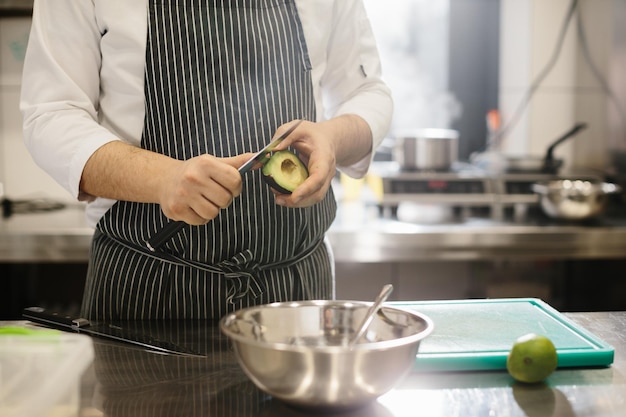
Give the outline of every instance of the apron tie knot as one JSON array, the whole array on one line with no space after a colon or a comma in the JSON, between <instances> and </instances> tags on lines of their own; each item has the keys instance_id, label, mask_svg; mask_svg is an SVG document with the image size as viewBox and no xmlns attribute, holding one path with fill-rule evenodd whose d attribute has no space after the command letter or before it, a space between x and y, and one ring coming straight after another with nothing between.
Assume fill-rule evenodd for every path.
<instances>
[{"instance_id":1,"label":"apron tie knot","mask_svg":"<svg viewBox=\"0 0 626 417\"><path fill-rule=\"evenodd\" d=\"M263 284L256 278L260 271L260 264L253 259L253 253L248 249L237 254L228 260L225 260L216 265L223 273L226 279L227 289L227 302L232 303L236 300L244 297L249 294L256 298L264 292L265 288Z\"/></svg>"},{"instance_id":2,"label":"apron tie knot","mask_svg":"<svg viewBox=\"0 0 626 417\"><path fill-rule=\"evenodd\" d=\"M288 259L270 264L261 264L255 260L252 252L248 249L238 253L231 258L220 262L214 265L208 265L201 262L185 259L174 254L157 251L153 252L144 247L107 235L110 238L116 241L124 247L162 261L178 265L191 267L208 272L222 275L226 280L227 302L232 303L248 295L257 298L265 291L267 287L264 280L258 279L262 271L289 267L311 256L323 242L323 238L318 239L302 250Z\"/></svg>"}]
</instances>

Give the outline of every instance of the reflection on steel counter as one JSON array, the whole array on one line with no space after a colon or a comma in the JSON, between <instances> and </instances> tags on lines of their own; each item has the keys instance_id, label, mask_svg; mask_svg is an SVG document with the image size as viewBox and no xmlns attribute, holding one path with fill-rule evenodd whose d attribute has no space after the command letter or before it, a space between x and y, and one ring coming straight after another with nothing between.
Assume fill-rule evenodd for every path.
<instances>
[{"instance_id":1,"label":"reflection on steel counter","mask_svg":"<svg viewBox=\"0 0 626 417\"><path fill-rule=\"evenodd\" d=\"M626 325L625 312L606 313L580 313L567 316L579 325L589 329L615 348L616 360L610 368L575 368L559 370L551 377L550 383L535 389L517 391L506 372L433 372L426 374L414 372L398 387L369 406L332 413L327 410L311 413L298 408L285 405L258 390L239 367L225 337L208 323L149 323L155 327L155 336L161 338L169 337L172 342L202 350L208 355L207 359L156 354L124 345L99 340L94 344L95 356L90 374L82 382L81 415L102 415L119 417L200 416L241 417L299 417L319 415L333 415L337 417L397 417L407 415L407 410L418 407L430 416L486 416L496 408L502 415L523 416L533 410L538 415L554 415L557 408L562 416L590 415L623 416L624 368L624 333ZM171 330L170 337L161 331Z\"/></svg>"},{"instance_id":2,"label":"reflection on steel counter","mask_svg":"<svg viewBox=\"0 0 626 417\"><path fill-rule=\"evenodd\" d=\"M254 416L268 406L268 396L257 389L241 370L226 340L219 332L217 325L212 322L153 321L133 324L144 333L153 335L157 338L166 338L178 345L190 347L206 354L206 358L196 358L187 356L158 354L130 346L106 342L94 343L95 356L94 363L95 375L99 388L95 406L108 416L158 417L163 416L221 416L225 417Z\"/></svg>"}]
</instances>

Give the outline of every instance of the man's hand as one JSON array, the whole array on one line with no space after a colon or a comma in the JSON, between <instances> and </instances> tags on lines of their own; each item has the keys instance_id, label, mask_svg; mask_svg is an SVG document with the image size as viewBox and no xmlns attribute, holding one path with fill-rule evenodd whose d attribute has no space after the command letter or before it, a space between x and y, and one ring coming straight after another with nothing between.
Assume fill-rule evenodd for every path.
<instances>
[{"instance_id":1,"label":"man's hand","mask_svg":"<svg viewBox=\"0 0 626 417\"><path fill-rule=\"evenodd\" d=\"M232 202L242 191L242 180L238 168L254 154L248 153L229 158L219 158L209 155L202 155L179 163L170 173L162 185L160 192L159 201L163 213L169 218L175 220L181 220L194 225L204 224L216 217L222 209L228 207Z\"/></svg>"},{"instance_id":2,"label":"man's hand","mask_svg":"<svg viewBox=\"0 0 626 417\"><path fill-rule=\"evenodd\" d=\"M299 156L308 167L309 177L289 195L275 192L277 204L289 207L307 207L322 201L326 194L336 173L336 167L339 162L344 165L355 163L367 156L371 149L371 132L366 122L360 117L353 115L344 115L324 122L316 123L305 121L278 146L276 150L285 149L291 145L299 152ZM289 127L290 123L279 128L277 133Z\"/></svg>"},{"instance_id":3,"label":"man's hand","mask_svg":"<svg viewBox=\"0 0 626 417\"><path fill-rule=\"evenodd\" d=\"M196 225L203 224L216 217L220 210L230 205L233 199L241 193L242 181L238 168L255 154L247 153L228 158L219 158L209 155L203 155L183 161L133 146L120 141L114 141L100 147L88 161L84 169L81 179L80 191L86 195L128 201L160 204L163 212L168 218Z\"/></svg>"}]
</instances>

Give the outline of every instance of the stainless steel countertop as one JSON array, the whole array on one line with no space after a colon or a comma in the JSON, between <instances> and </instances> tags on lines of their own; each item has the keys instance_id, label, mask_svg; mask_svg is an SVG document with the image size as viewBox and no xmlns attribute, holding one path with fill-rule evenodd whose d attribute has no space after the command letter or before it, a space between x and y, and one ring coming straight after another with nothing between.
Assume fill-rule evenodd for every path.
<instances>
[{"instance_id":1,"label":"stainless steel countertop","mask_svg":"<svg viewBox=\"0 0 626 417\"><path fill-rule=\"evenodd\" d=\"M605 259L626 257L626 223L621 218L615 219L611 218L583 223L551 221L546 219L496 220L489 218L468 218L460 222L452 222L441 224L419 224L383 218L370 214L359 214L358 210L340 206L338 217L329 234L335 257L338 261L365 262L404 262L436 260L551 259Z\"/></svg>"},{"instance_id":2,"label":"stainless steel countertop","mask_svg":"<svg viewBox=\"0 0 626 417\"><path fill-rule=\"evenodd\" d=\"M13 215L6 219L0 220L0 262L86 262L88 259L93 230L86 225L84 207L80 205L71 206L62 210L42 213L20 214Z\"/></svg>"},{"instance_id":3,"label":"stainless steel countertop","mask_svg":"<svg viewBox=\"0 0 626 417\"><path fill-rule=\"evenodd\" d=\"M419 224L382 218L375 210L358 205L344 204L339 207L337 219L327 235L333 247L336 262L409 262L427 260L538 259L605 259L626 258L626 221L609 219L597 222L579 224L538 221L497 221L486 218L468 218L461 222L453 222L442 224ZM63 210L32 214L19 214L0 221L0 262L87 262L90 244L93 231L86 225L82 206L71 206Z\"/></svg>"},{"instance_id":4,"label":"stainless steel countertop","mask_svg":"<svg viewBox=\"0 0 626 417\"><path fill-rule=\"evenodd\" d=\"M616 417L625 415L626 406L626 312L565 313L565 315L615 348L614 362L610 367L559 369L549 377L544 385L526 386L514 383L506 371L462 372L413 372L397 387L365 407L336 413L329 410L304 410L293 408L269 397L256 388L239 367L219 332L195 324L187 327L176 326L172 340L180 344L185 340L196 340L209 351L208 358L184 357L151 353L129 345L94 338L95 359L82 377L80 415L87 416L219 416L224 417L265 416L297 417L310 416L365 417L437 416L456 417L590 416Z\"/></svg>"},{"instance_id":5,"label":"stainless steel countertop","mask_svg":"<svg viewBox=\"0 0 626 417\"><path fill-rule=\"evenodd\" d=\"M334 415L338 417L387 417L415 415L434 417L535 416L623 416L626 404L626 312L572 313L567 316L615 348L615 360L610 368L557 370L547 381L546 385L527 387L515 384L506 372L413 373L399 386L382 397L371 406ZM109 415L155 416L156 410L171 410L166 415L219 415L224 417L261 416L301 417L305 415L333 415L333 412L307 412L289 407L262 394L249 382L223 352L215 351L218 359L210 365L192 366L199 360L178 358L168 361L144 360L153 355L131 356L131 362L123 362L128 358L121 350L96 348L95 372L91 381L85 379L83 394L91 393L90 387L105 383L105 391L95 391L104 396L98 402L106 405ZM143 365L172 364L174 368L161 368L159 373L150 373L155 369ZM185 370L207 370L203 377L202 371L191 378ZM93 397L83 398L85 407L93 405ZM127 386L109 385L116 381L123 381ZM212 385L211 379L219 381ZM112 375L122 379L111 379ZM151 377L156 379L150 384Z\"/></svg>"}]
</instances>

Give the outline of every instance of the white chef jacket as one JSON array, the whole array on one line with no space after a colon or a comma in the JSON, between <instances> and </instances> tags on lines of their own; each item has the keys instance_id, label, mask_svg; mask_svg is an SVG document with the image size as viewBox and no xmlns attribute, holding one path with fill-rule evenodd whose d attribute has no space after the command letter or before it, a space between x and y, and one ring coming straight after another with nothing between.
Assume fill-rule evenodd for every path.
<instances>
[{"instance_id":1,"label":"white chef jacket","mask_svg":"<svg viewBox=\"0 0 626 417\"><path fill-rule=\"evenodd\" d=\"M90 201L87 207L87 221L92 227L116 201L83 195L78 188L85 163L98 148L117 139L140 147L145 113L144 80L148 0L35 0L32 25L24 66L20 107L23 117L24 141L35 162L77 199ZM391 93L381 78L381 68L375 41L362 0L295 0L302 24L312 68L312 79L319 121L343 114L359 114L369 125L373 135L373 150L379 145L389 128L392 111ZM356 178L364 176L372 159L372 154L350 167L337 167L347 174Z\"/></svg>"}]
</instances>

